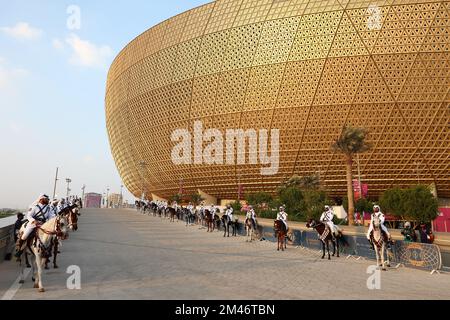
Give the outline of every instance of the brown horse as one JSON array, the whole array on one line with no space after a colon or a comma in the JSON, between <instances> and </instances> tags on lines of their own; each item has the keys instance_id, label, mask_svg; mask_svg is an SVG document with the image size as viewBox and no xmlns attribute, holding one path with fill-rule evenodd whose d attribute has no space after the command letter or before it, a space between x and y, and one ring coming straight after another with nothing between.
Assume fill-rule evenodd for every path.
<instances>
[{"instance_id":1,"label":"brown horse","mask_svg":"<svg viewBox=\"0 0 450 320\"><path fill-rule=\"evenodd\" d=\"M205 219L207 226L207 232L213 232L220 221L220 219L217 214L217 213L213 215L209 210L206 209L204 210L205 214Z\"/></svg>"},{"instance_id":2,"label":"brown horse","mask_svg":"<svg viewBox=\"0 0 450 320\"><path fill-rule=\"evenodd\" d=\"M335 256L340 257L339 249L339 242L342 237L342 233L343 232L339 231L339 235L336 236L336 240L333 240L333 237L326 225L311 218L306 225L307 228L311 228L316 230L322 243L323 253L322 259L324 259L326 254L325 247L326 247L328 254L328 260L331 260L330 250L329 245L330 240L333 245L333 257Z\"/></svg>"},{"instance_id":3,"label":"brown horse","mask_svg":"<svg viewBox=\"0 0 450 320\"><path fill-rule=\"evenodd\" d=\"M179 219L178 214L176 209L171 207L168 207L167 210L169 212L170 222L175 222L175 217L176 217L178 221Z\"/></svg>"},{"instance_id":4,"label":"brown horse","mask_svg":"<svg viewBox=\"0 0 450 320\"><path fill-rule=\"evenodd\" d=\"M278 248L277 250L279 251L281 247L282 251L284 251L286 248L287 250L287 236L286 238L287 232L286 227L284 223L282 221L278 220L277 219L274 223L274 228L275 234L277 238Z\"/></svg>"},{"instance_id":5,"label":"brown horse","mask_svg":"<svg viewBox=\"0 0 450 320\"><path fill-rule=\"evenodd\" d=\"M73 205L62 210L58 215L65 217L68 223L68 228L73 231L78 231L78 216L80 216L79 210L77 205ZM53 266L55 270L59 268L56 262L59 251L59 240L65 240L69 237L65 234L64 238L60 237L56 237L51 240L50 247L53 252ZM45 269L47 270L49 269L48 265L49 261L49 258L46 258L45 265Z\"/></svg>"}]
</instances>

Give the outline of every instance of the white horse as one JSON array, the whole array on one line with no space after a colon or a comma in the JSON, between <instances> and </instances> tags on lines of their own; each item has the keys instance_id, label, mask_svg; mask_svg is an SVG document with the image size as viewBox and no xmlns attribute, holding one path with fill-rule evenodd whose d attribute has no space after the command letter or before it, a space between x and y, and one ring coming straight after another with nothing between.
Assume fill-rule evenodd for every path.
<instances>
[{"instance_id":1,"label":"white horse","mask_svg":"<svg viewBox=\"0 0 450 320\"><path fill-rule=\"evenodd\" d=\"M382 231L381 226L381 221L379 217L375 216L373 220L373 231L371 235L371 240L374 246L375 252L376 252L377 266L382 268L383 271L387 271L386 266L390 266L389 255L386 249L387 237ZM386 260L384 259L386 254Z\"/></svg>"},{"instance_id":2,"label":"white horse","mask_svg":"<svg viewBox=\"0 0 450 320\"><path fill-rule=\"evenodd\" d=\"M31 253L32 268L33 274L34 288L38 288L40 292L45 292L42 282L42 271L48 255L53 248L54 241L58 241L58 238L67 238L68 227L67 218L63 216L57 216L36 228L35 236L30 239L31 243L27 240L27 246L24 251L23 254ZM21 278L20 283L24 283L25 266L21 263ZM25 229L23 225L19 233L22 235Z\"/></svg>"}]
</instances>

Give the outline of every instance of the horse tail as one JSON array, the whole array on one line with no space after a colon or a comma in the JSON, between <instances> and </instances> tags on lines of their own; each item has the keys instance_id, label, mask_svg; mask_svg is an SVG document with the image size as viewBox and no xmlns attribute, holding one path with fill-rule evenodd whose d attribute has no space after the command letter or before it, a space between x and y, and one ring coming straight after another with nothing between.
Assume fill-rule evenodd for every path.
<instances>
[{"instance_id":1,"label":"horse tail","mask_svg":"<svg viewBox=\"0 0 450 320\"><path fill-rule=\"evenodd\" d=\"M337 242L338 241L345 246L349 246L349 244L347 240L345 239L344 234L342 230L339 230L339 234L337 238Z\"/></svg>"}]
</instances>

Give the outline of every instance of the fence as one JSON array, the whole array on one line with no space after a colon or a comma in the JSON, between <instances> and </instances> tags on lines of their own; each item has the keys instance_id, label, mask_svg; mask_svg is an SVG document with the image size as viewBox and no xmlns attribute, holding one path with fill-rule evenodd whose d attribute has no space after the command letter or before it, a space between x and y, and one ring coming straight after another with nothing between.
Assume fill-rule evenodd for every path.
<instances>
[{"instance_id":1,"label":"fence","mask_svg":"<svg viewBox=\"0 0 450 320\"><path fill-rule=\"evenodd\" d=\"M436 245L417 243L409 243L402 241L396 241L393 247L389 250L390 258L393 262L404 265L408 267L431 271L442 269L442 257L440 248ZM343 240L340 246L340 250L341 254L345 254L362 257L375 260L376 258L375 252L365 236L351 235L350 236L344 235ZM316 250L322 249L322 244L316 231L310 230L306 230L292 229L290 235L291 239L290 243L296 246L300 246ZM267 241L276 242L273 227L265 226L259 226L258 230L260 238ZM241 234L245 234L245 227L242 223L239 228Z\"/></svg>"}]
</instances>

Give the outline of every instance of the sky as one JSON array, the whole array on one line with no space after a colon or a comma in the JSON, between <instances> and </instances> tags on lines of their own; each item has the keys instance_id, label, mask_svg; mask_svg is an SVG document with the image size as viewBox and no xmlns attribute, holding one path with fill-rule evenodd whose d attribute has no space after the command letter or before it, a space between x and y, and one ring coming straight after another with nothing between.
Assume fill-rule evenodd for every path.
<instances>
[{"instance_id":1,"label":"sky","mask_svg":"<svg viewBox=\"0 0 450 320\"><path fill-rule=\"evenodd\" d=\"M60 198L66 195L66 177L71 179L71 195L82 195L81 186L86 185L86 192L106 193L108 186L111 193L120 193L121 180L114 163L110 150L105 121L104 102L107 72L114 58L127 43L149 28L166 19L192 8L210 2L206 0L114 0L101 0L65 1L57 0L22 1L0 0L0 208L25 209L43 192L52 197L56 168L59 167L59 178L56 195ZM124 200L134 201L134 197L124 188Z\"/></svg>"}]
</instances>

